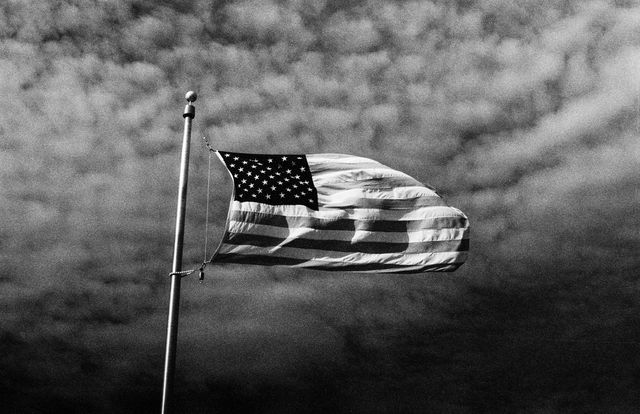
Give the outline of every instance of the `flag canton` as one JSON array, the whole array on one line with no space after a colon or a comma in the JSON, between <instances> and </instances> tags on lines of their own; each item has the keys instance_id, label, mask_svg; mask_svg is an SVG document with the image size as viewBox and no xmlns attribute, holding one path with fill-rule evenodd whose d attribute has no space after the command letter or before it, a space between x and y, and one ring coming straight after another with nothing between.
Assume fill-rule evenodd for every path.
<instances>
[{"instance_id":1,"label":"flag canton","mask_svg":"<svg viewBox=\"0 0 640 414\"><path fill-rule=\"evenodd\" d=\"M249 154L218 151L222 159L233 178L235 193L234 199L241 202L251 201L273 205L303 205L318 211L318 202L317 191L313 183L312 177L305 155L287 154L272 155L264 154Z\"/></svg>"}]
</instances>

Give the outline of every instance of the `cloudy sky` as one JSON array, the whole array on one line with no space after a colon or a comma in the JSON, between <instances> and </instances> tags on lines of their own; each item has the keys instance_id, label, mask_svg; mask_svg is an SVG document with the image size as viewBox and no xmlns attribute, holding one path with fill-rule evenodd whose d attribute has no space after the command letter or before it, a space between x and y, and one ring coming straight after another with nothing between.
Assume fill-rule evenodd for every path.
<instances>
[{"instance_id":1,"label":"cloudy sky","mask_svg":"<svg viewBox=\"0 0 640 414\"><path fill-rule=\"evenodd\" d=\"M3 0L0 7L0 400L7 413L155 413L159 411L184 95L187 90L197 90L184 263L197 265L218 241L232 186L215 158L212 163L208 251L203 251L208 154L200 139L205 135L216 148L239 152L346 153L374 158L429 184L470 218L472 233L470 260L455 273L402 276L365 276L242 266L208 267L205 282L184 278L176 376L176 402L180 412L259 413L485 413L637 412L640 401L640 118L640 3L633 0L433 0L429 1L353 0L172 1L130 0Z\"/></svg>"}]
</instances>

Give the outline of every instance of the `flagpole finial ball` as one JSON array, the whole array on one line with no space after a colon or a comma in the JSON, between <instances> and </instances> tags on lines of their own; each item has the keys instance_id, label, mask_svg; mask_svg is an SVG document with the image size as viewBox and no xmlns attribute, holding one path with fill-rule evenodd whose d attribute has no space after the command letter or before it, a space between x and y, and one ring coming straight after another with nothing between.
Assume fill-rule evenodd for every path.
<instances>
[{"instance_id":1,"label":"flagpole finial ball","mask_svg":"<svg viewBox=\"0 0 640 414\"><path fill-rule=\"evenodd\" d=\"M193 91L188 91L185 96L185 99L189 102L195 102L197 98L197 94Z\"/></svg>"}]
</instances>

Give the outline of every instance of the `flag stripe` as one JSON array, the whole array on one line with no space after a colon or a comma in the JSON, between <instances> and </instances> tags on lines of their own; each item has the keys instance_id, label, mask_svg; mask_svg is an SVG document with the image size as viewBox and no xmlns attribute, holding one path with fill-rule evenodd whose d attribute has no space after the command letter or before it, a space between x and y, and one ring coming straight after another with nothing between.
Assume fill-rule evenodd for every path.
<instances>
[{"instance_id":1,"label":"flag stripe","mask_svg":"<svg viewBox=\"0 0 640 414\"><path fill-rule=\"evenodd\" d=\"M438 196L436 192L423 186L410 183L382 183L378 178L369 180L371 182L360 182L355 185L351 182L343 182L345 181L330 183L322 186L318 189L319 193L327 196L349 190L354 191L364 197L371 198L394 199L411 199L423 196Z\"/></svg>"},{"instance_id":2,"label":"flag stripe","mask_svg":"<svg viewBox=\"0 0 640 414\"><path fill-rule=\"evenodd\" d=\"M357 181L353 181L354 177L349 177L349 179L343 175L330 180L328 175L314 176L312 178L314 182L324 194L333 191L347 190L357 188L365 191L369 190L376 191L394 191L400 194L405 194L411 190L418 191L422 194L427 194L431 195L436 194L434 190L423 186L418 182L414 180L407 180L406 177L384 176L379 175L362 177Z\"/></svg>"},{"instance_id":3,"label":"flag stripe","mask_svg":"<svg viewBox=\"0 0 640 414\"><path fill-rule=\"evenodd\" d=\"M364 198L362 192L347 194L344 193L340 194L335 194L329 197L323 197L319 192L318 199L320 207L329 208L338 208L342 209L351 208L379 209L390 210L413 210L420 207L445 206L443 200L437 196L424 196L406 199Z\"/></svg>"},{"instance_id":4,"label":"flag stripe","mask_svg":"<svg viewBox=\"0 0 640 414\"><path fill-rule=\"evenodd\" d=\"M334 173L338 171L347 171L366 170L385 169L382 164L372 161L360 163L354 162L340 162L332 163L329 166L326 161L324 163L320 160L316 160L312 161L307 157L308 164L311 172L315 175L318 175L326 173Z\"/></svg>"},{"instance_id":5,"label":"flag stripe","mask_svg":"<svg viewBox=\"0 0 640 414\"><path fill-rule=\"evenodd\" d=\"M438 263L447 263L458 262L461 257L466 257L467 251L435 252L427 252L413 253L397 252L373 254L360 252L343 252L290 247L272 248L248 245L236 245L221 243L219 254L236 254L263 255L267 256L327 261L327 262L349 264L384 263L396 265L416 265Z\"/></svg>"},{"instance_id":6,"label":"flag stripe","mask_svg":"<svg viewBox=\"0 0 640 414\"><path fill-rule=\"evenodd\" d=\"M389 168L379 162L372 159L350 155L325 153L326 154L307 154L306 157L307 162L312 172L317 173L318 171L329 170L333 171L346 168L350 169L359 168L378 168L391 169Z\"/></svg>"},{"instance_id":7,"label":"flag stripe","mask_svg":"<svg viewBox=\"0 0 640 414\"><path fill-rule=\"evenodd\" d=\"M314 171L310 166L314 183L319 186L331 184L344 183L350 183L352 187L376 180L386 186L396 185L405 186L415 186L420 184L417 180L403 173L389 169L377 168L362 168L338 170L329 170L321 172Z\"/></svg>"},{"instance_id":8,"label":"flag stripe","mask_svg":"<svg viewBox=\"0 0 640 414\"><path fill-rule=\"evenodd\" d=\"M385 263L375 263L346 265L345 263L282 257L276 257L268 255L257 255L235 254L219 254L216 258L216 262L224 263L247 264L271 266L282 266L301 267L311 269L315 269L341 271L374 272L405 273L421 273L427 271L454 271L464 263L462 262L444 264L438 263L423 265L405 266L407 265L393 265Z\"/></svg>"},{"instance_id":9,"label":"flag stripe","mask_svg":"<svg viewBox=\"0 0 640 414\"><path fill-rule=\"evenodd\" d=\"M415 220L407 220L401 221L368 219L334 218L323 218L308 216L294 216L264 213L253 211L233 210L230 215L230 220L256 224L261 224L285 228L290 227L294 228L309 227L318 230L368 231L387 232L412 232L433 229L437 230L442 229L465 228L469 225L466 217L458 215L452 216L439 216Z\"/></svg>"},{"instance_id":10,"label":"flag stripe","mask_svg":"<svg viewBox=\"0 0 640 414\"><path fill-rule=\"evenodd\" d=\"M387 210L367 208L351 208L347 209L333 208L325 208L320 206L318 210L314 210L302 205L270 205L258 202L242 202L235 200L232 203L232 210L253 211L270 214L289 216L306 216L320 218L343 218L361 220L383 220L396 221L429 219L439 217L461 216L465 217L463 213L453 207L445 206L421 207L410 210Z\"/></svg>"},{"instance_id":11,"label":"flag stripe","mask_svg":"<svg viewBox=\"0 0 640 414\"><path fill-rule=\"evenodd\" d=\"M469 228L460 228L428 229L409 232L404 231L398 232L388 232L370 231L357 229L337 230L316 229L311 227L297 227L275 226L230 220L228 231L234 233L256 234L282 238L301 238L321 240L338 240L354 242L359 241L368 241L402 243L453 240L458 240L469 237Z\"/></svg>"},{"instance_id":12,"label":"flag stripe","mask_svg":"<svg viewBox=\"0 0 640 414\"><path fill-rule=\"evenodd\" d=\"M409 254L413 253L465 251L469 249L469 239L453 240L442 240L408 243L375 242L369 241L358 241L354 242L341 240L321 240L301 238L283 238L252 234L236 233L228 232L224 239L224 243L238 245L247 245L277 249L286 247L303 249L324 250L339 252L358 252L374 254L382 253L403 252Z\"/></svg>"}]
</instances>

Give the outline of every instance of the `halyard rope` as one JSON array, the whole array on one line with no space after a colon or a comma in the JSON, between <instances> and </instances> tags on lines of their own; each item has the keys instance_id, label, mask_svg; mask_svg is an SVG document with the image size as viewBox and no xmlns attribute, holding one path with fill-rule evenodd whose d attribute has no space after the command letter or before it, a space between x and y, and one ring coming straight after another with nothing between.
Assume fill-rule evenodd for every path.
<instances>
[{"instance_id":1,"label":"halyard rope","mask_svg":"<svg viewBox=\"0 0 640 414\"><path fill-rule=\"evenodd\" d=\"M199 271L199 279L201 282L204 278L204 270L208 264L207 257L208 235L209 210L210 200L210 190L211 168L211 159L213 150L206 137L203 136L203 140L208 150L208 166L207 181L206 204L205 220L204 243L203 260L200 267L188 270L172 272L168 276L179 276L183 277L191 275L197 270Z\"/></svg>"}]
</instances>

